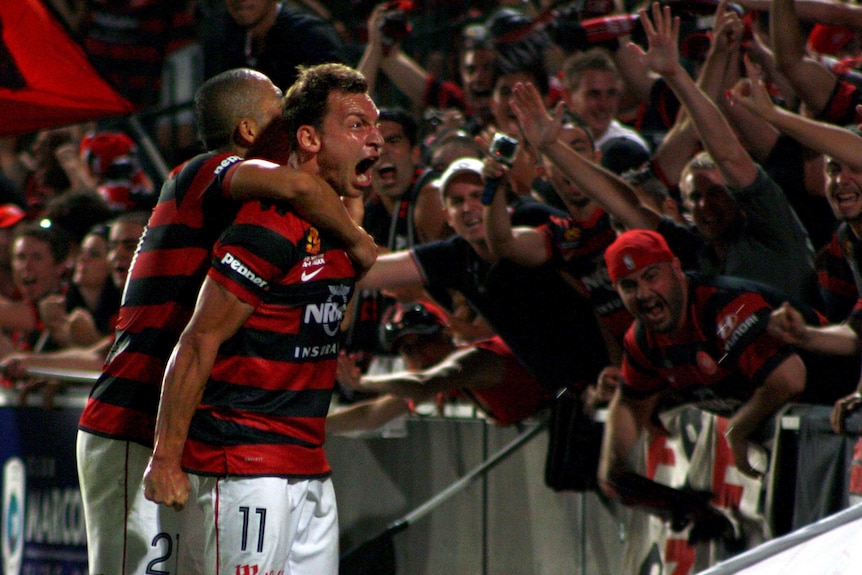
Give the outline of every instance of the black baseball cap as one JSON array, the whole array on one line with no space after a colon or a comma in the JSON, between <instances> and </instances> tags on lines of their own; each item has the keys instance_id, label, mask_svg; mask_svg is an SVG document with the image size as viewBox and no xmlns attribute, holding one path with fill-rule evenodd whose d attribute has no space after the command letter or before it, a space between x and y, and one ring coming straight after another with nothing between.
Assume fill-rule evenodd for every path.
<instances>
[{"instance_id":1,"label":"black baseball cap","mask_svg":"<svg viewBox=\"0 0 862 575\"><path fill-rule=\"evenodd\" d=\"M445 313L437 306L428 302L418 301L405 303L397 303L388 309L384 316L380 326L380 340L384 348L390 351L396 351L398 339L409 334L430 335L441 333L448 325Z\"/></svg>"}]
</instances>

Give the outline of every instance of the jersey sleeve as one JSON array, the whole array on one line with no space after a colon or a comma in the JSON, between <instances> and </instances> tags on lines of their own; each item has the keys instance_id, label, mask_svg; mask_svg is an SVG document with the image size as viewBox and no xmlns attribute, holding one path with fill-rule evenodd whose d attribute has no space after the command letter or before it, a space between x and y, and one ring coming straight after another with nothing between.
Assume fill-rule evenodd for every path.
<instances>
[{"instance_id":1,"label":"jersey sleeve","mask_svg":"<svg viewBox=\"0 0 862 575\"><path fill-rule=\"evenodd\" d=\"M215 179L220 184L217 188L223 192L223 198L228 199L233 198L230 188L233 175L237 166L241 164L244 160L240 156L232 155L225 158L218 164L214 170Z\"/></svg>"},{"instance_id":2,"label":"jersey sleeve","mask_svg":"<svg viewBox=\"0 0 862 575\"><path fill-rule=\"evenodd\" d=\"M281 219L285 217L284 210L256 201L244 204L232 225L225 230L214 249L211 269L207 275L247 304L257 307L273 284L286 275L292 265L297 248L288 238L275 230L284 225Z\"/></svg>"},{"instance_id":3,"label":"jersey sleeve","mask_svg":"<svg viewBox=\"0 0 862 575\"><path fill-rule=\"evenodd\" d=\"M567 236L568 228L561 225L559 221L553 219L546 224L537 227L536 230L541 233L545 241L545 252L550 261L556 262L558 265L563 261L563 257L561 248Z\"/></svg>"},{"instance_id":4,"label":"jersey sleeve","mask_svg":"<svg viewBox=\"0 0 862 575\"><path fill-rule=\"evenodd\" d=\"M737 366L740 372L751 381L758 385L781 363L794 352L792 348L768 334L767 327L773 309L761 295L753 292L743 292L737 297L725 303L717 310L715 327L716 341L721 354L719 362Z\"/></svg>"}]
</instances>

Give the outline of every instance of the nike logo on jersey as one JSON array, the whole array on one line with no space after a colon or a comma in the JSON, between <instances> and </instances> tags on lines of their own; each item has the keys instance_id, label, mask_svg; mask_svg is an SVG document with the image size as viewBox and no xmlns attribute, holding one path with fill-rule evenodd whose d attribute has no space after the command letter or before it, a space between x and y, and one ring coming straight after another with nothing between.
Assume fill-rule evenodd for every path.
<instances>
[{"instance_id":1,"label":"nike logo on jersey","mask_svg":"<svg viewBox=\"0 0 862 575\"><path fill-rule=\"evenodd\" d=\"M301 281L306 282L312 279L321 272L324 268L320 267L311 272L303 271L301 274Z\"/></svg>"}]
</instances>

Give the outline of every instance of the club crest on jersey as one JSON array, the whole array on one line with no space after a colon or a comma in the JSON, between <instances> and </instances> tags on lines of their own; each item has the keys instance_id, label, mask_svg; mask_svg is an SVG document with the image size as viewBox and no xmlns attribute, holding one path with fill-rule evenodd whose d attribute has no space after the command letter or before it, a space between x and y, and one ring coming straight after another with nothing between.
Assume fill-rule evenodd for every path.
<instances>
[{"instance_id":1,"label":"club crest on jersey","mask_svg":"<svg viewBox=\"0 0 862 575\"><path fill-rule=\"evenodd\" d=\"M308 230L306 237L306 244L305 249L308 254L313 255L319 253L321 248L321 244L320 240L319 233L316 228L312 227Z\"/></svg>"},{"instance_id":2,"label":"club crest on jersey","mask_svg":"<svg viewBox=\"0 0 862 575\"><path fill-rule=\"evenodd\" d=\"M580 239L581 235L581 229L577 227L572 227L567 229L564 233L564 240L567 242L576 242Z\"/></svg>"},{"instance_id":3,"label":"club crest on jersey","mask_svg":"<svg viewBox=\"0 0 862 575\"><path fill-rule=\"evenodd\" d=\"M719 319L717 323L717 335L723 339L727 339L728 335L736 328L738 317L734 314L730 314Z\"/></svg>"}]
</instances>

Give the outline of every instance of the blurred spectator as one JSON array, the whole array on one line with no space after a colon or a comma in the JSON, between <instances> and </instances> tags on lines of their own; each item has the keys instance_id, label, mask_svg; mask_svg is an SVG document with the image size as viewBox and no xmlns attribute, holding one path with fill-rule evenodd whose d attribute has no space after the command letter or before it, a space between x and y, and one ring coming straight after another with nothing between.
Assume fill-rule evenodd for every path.
<instances>
[{"instance_id":1,"label":"blurred spectator","mask_svg":"<svg viewBox=\"0 0 862 575\"><path fill-rule=\"evenodd\" d=\"M78 137L75 130L64 128L52 130L44 130L37 133L29 150L23 151L19 156L25 174L22 188L29 220L39 217L50 200L74 188L89 188L93 182L86 168L79 160L76 152Z\"/></svg>"},{"instance_id":2,"label":"blurred spectator","mask_svg":"<svg viewBox=\"0 0 862 575\"><path fill-rule=\"evenodd\" d=\"M568 210L590 209L589 199L595 202L610 214L617 228L626 229L640 228L657 229L665 220L662 216L667 216L667 221L687 225L680 216L674 200L667 195L667 191L661 181L653 181L651 186L673 205L669 207L651 193L641 198L634 187L608 170L600 168L585 147L584 137L589 133L585 130L578 130L578 124L571 124L577 118L560 112L559 103L553 119L548 113L541 96L533 85L517 85L514 90L513 108L518 118L522 134L529 143L538 150L547 164L546 168L557 190L561 190L568 203ZM691 258L685 263L689 267L695 267L695 262ZM657 158L648 164L650 172ZM581 131L585 136L575 138ZM568 139L562 134L569 134Z\"/></svg>"},{"instance_id":3,"label":"blurred spectator","mask_svg":"<svg viewBox=\"0 0 862 575\"><path fill-rule=\"evenodd\" d=\"M617 365L620 359L619 346L632 318L625 310L609 279L603 257L604 251L616 238L610 217L590 196L586 194L556 166L548 162L546 169L550 183L569 211L569 218L552 218L550 222L538 227L512 227L505 206L505 201L499 191L483 211L487 245L495 257L507 259L522 266L535 267L550 264L578 287L579 292L588 296L596 314L600 320L608 357ZM587 161L595 164L598 158L586 125L571 116L567 116L557 136ZM485 160L485 179L499 178L504 168L490 157Z\"/></svg>"},{"instance_id":4,"label":"blurred spectator","mask_svg":"<svg viewBox=\"0 0 862 575\"><path fill-rule=\"evenodd\" d=\"M177 9L173 16L171 28L171 33L161 71L159 104L162 109L178 106L183 107L174 113L160 115L156 122L158 146L168 165L175 165L201 151L197 138L192 106L195 92L204 81L204 64L203 49L199 40L199 21L202 17L199 10L200 0L183 0L176 4Z\"/></svg>"},{"instance_id":5,"label":"blurred spectator","mask_svg":"<svg viewBox=\"0 0 862 575\"><path fill-rule=\"evenodd\" d=\"M133 2L119 2L112 0L48 0L49 4L83 45L91 63L112 85L116 90L140 110L150 112L156 109L190 104L194 91L202 81L203 70L197 34L198 0L137 0ZM162 155L172 160L186 147L194 145L195 139L192 113L189 108L158 116L157 142Z\"/></svg>"},{"instance_id":6,"label":"blurred spectator","mask_svg":"<svg viewBox=\"0 0 862 575\"><path fill-rule=\"evenodd\" d=\"M100 338L88 346L70 346L56 351L44 352L32 351L14 352L5 356L0 363L0 369L6 378L23 384L20 388L20 399L23 404L28 393L44 387L43 404L46 408L51 408L54 394L62 387L59 383L39 377L31 377L26 370L33 368L96 371L101 370L114 339L114 324L119 307L119 297L125 282L131 256L128 250L131 243L143 234L147 215L140 212L124 214L112 221L109 227L107 261L109 265L110 279L108 283L116 297L114 310L110 311L111 290L107 287L99 297L96 314L97 318L111 313L108 331ZM101 235L101 230L97 230L87 238ZM66 303L72 303L74 298L69 298Z\"/></svg>"},{"instance_id":7,"label":"blurred spectator","mask_svg":"<svg viewBox=\"0 0 862 575\"><path fill-rule=\"evenodd\" d=\"M859 47L858 31L862 28L862 10L858 4L841 2L771 2L767 0L742 0L738 3L750 11L769 12L770 48L780 73L789 83L790 88L784 96L788 99L796 94L813 114L821 119L841 125L854 122L855 106L860 100L858 89L862 76L858 71Z\"/></svg>"},{"instance_id":8,"label":"blurred spectator","mask_svg":"<svg viewBox=\"0 0 862 575\"><path fill-rule=\"evenodd\" d=\"M40 317L53 338L60 347L82 347L91 345L112 331L120 303L120 290L111 279L108 260L108 227L98 226L84 237L76 257L69 285L65 295L48 295L39 302Z\"/></svg>"},{"instance_id":9,"label":"blurred spectator","mask_svg":"<svg viewBox=\"0 0 862 575\"><path fill-rule=\"evenodd\" d=\"M840 125L859 122L860 118L855 107L862 102L862 88L842 77L823 63L807 56L805 50L806 38L797 15L797 10L793 0L776 0L770 4L770 32L771 46L778 70L788 81L809 112L820 119Z\"/></svg>"},{"instance_id":10,"label":"blurred spectator","mask_svg":"<svg viewBox=\"0 0 862 575\"><path fill-rule=\"evenodd\" d=\"M492 93L492 108L494 123L483 132L484 138L490 143L496 133L500 132L511 137L518 137L519 130L517 120L510 106L513 87L519 82L524 83L529 82L536 86L548 105L558 99L559 94L551 96L549 78L540 52L527 49L519 50L513 45L508 45L509 51L505 56L498 55L496 77ZM518 195L530 196L534 188L541 185L537 181L538 175L536 167L538 163L537 153L527 144L517 146L515 155L506 176L513 192Z\"/></svg>"},{"instance_id":11,"label":"blurred spectator","mask_svg":"<svg viewBox=\"0 0 862 575\"><path fill-rule=\"evenodd\" d=\"M785 94L793 95L789 85L777 72L772 53L765 44L765 36L750 25L747 18L741 18L737 12L728 8L723 14L716 14L710 45L699 84L724 113L753 159L760 164L780 188L805 227L814 248L818 250L828 243L836 223L823 193L822 158L808 147L805 142L788 137L742 106L731 105L726 95L745 72L743 56L756 63L759 73L770 80L772 97L787 104ZM719 83L714 80L715 75L724 76ZM722 2L718 10L726 8Z\"/></svg>"},{"instance_id":12,"label":"blurred spectator","mask_svg":"<svg viewBox=\"0 0 862 575\"><path fill-rule=\"evenodd\" d=\"M53 227L43 228L33 222L18 228L12 246L12 268L14 281L20 295L20 299L0 301L0 327L3 333L0 355L5 355L12 351L48 351L59 347L44 327L39 314L38 306L41 300L51 294L63 293L65 289L64 277L67 271L67 258L69 251L69 243L62 231Z\"/></svg>"},{"instance_id":13,"label":"blurred spectator","mask_svg":"<svg viewBox=\"0 0 862 575\"><path fill-rule=\"evenodd\" d=\"M862 150L862 133L857 126L852 125L845 128L807 118L775 106L772 101L762 80L757 76L753 65L748 61L748 69L754 76L736 86L732 92L733 100L788 135L805 142L813 149L826 155L824 174L826 182L826 196L836 218L840 223L829 245L820 258L820 289L824 292L826 305L838 301L837 309L828 305L827 310L832 321L841 321L848 315L852 306L862 295L862 278L859 259L859 239L862 234L862 198L859 175L862 168L859 155ZM850 294L842 288L852 283L854 290ZM844 273L845 269L850 271L849 277ZM843 293L835 293L835 289L841 289Z\"/></svg>"},{"instance_id":14,"label":"blurred spectator","mask_svg":"<svg viewBox=\"0 0 862 575\"><path fill-rule=\"evenodd\" d=\"M25 212L18 206L13 204L0 205L0 299L5 298L14 300L19 298L20 294L13 278L12 265L12 245L17 226L25 219Z\"/></svg>"},{"instance_id":15,"label":"blurred spectator","mask_svg":"<svg viewBox=\"0 0 862 575\"><path fill-rule=\"evenodd\" d=\"M54 226L62 229L70 243L70 253L74 259L76 255L78 247L86 234L95 226L108 222L114 214L105 200L92 189L69 191L50 200L45 208L40 221L49 222Z\"/></svg>"},{"instance_id":16,"label":"blurred spectator","mask_svg":"<svg viewBox=\"0 0 862 575\"><path fill-rule=\"evenodd\" d=\"M78 31L83 40L84 48L95 68L124 96L138 108L152 108L159 104L162 70L162 66L172 41L176 40L177 31L189 36L192 32L187 19L192 2L188 0L141 0L134 2L115 2L111 0L93 0L86 3L81 15L82 22Z\"/></svg>"},{"instance_id":17,"label":"blurred spectator","mask_svg":"<svg viewBox=\"0 0 862 575\"><path fill-rule=\"evenodd\" d=\"M683 225L689 225L689 222L685 219L678 203L671 195L666 185L655 173L651 165L648 164L638 169L631 169L620 174L621 179L630 185L641 203L659 214L668 217L677 223Z\"/></svg>"},{"instance_id":18,"label":"blurred spectator","mask_svg":"<svg viewBox=\"0 0 862 575\"><path fill-rule=\"evenodd\" d=\"M406 110L398 108L381 108L379 118L380 128L384 143L373 169L373 184L372 195L366 203L363 227L374 237L377 244L391 251L403 249L416 244L416 232L413 217L413 209L419 190L415 187L423 170L420 163L418 142L419 130L416 118Z\"/></svg>"},{"instance_id":19,"label":"blurred spectator","mask_svg":"<svg viewBox=\"0 0 862 575\"><path fill-rule=\"evenodd\" d=\"M530 119L520 118L520 124L530 140L585 191L598 199L627 228L655 229L667 237L686 267L711 274L731 275L761 282L785 293L794 300L816 305L818 301L812 247L804 228L779 188L754 161L739 141L718 107L694 82L680 64L676 41L665 37L669 32L662 30L657 39L663 43L645 54L639 47L643 63L662 75L683 103L706 151L690 161L683 171L681 181L684 207L693 215L697 234L666 219L659 218L653 210L643 210L637 201L633 204L625 196L633 191L627 186L604 186L599 182L609 182L604 178L594 179L595 172L573 151L557 144L553 139L554 130L548 127L542 128L542 118L549 119L537 96L519 101L530 105Z\"/></svg>"},{"instance_id":20,"label":"blurred spectator","mask_svg":"<svg viewBox=\"0 0 862 575\"><path fill-rule=\"evenodd\" d=\"M205 69L205 77L209 78L218 73L234 68L247 67L257 70L269 76L275 85L285 91L293 84L297 76L296 66L333 62L343 63L346 57L341 39L332 25L315 14L280 0L225 0L226 13L221 14L214 30L203 38Z\"/></svg>"},{"instance_id":21,"label":"blurred spectator","mask_svg":"<svg viewBox=\"0 0 862 575\"><path fill-rule=\"evenodd\" d=\"M383 139L380 155L372 170L372 185L371 196L365 204L362 225L380 247L388 251L404 250L418 244L419 231L415 219L415 208L420 199L426 207L425 224L437 229L445 222L437 188L423 185L429 180L419 162L418 123L411 113L401 108L381 108L379 118L380 132ZM376 290L360 290L355 297L356 312L352 316L346 331L345 351L363 354L360 363L364 369L378 370L380 365L369 365L374 359L392 358L390 351L380 347L377 336L381 318L396 301L392 294L384 294ZM421 292L409 295L397 294L410 299L420 296ZM437 206L436 210L428 209L429 202ZM432 215L436 215L436 221L430 221Z\"/></svg>"},{"instance_id":22,"label":"blurred spectator","mask_svg":"<svg viewBox=\"0 0 862 575\"><path fill-rule=\"evenodd\" d=\"M650 154L641 146L633 140L625 137L616 136L608 139L599 147L601 165L615 174L620 175L630 170L638 170L650 160Z\"/></svg>"},{"instance_id":23,"label":"blurred spectator","mask_svg":"<svg viewBox=\"0 0 862 575\"><path fill-rule=\"evenodd\" d=\"M462 130L453 130L441 134L430 142L428 153L429 157L428 164L432 170L439 174L443 173L448 166L456 159L464 157L472 157L481 159L485 152L481 145L477 143L474 137Z\"/></svg>"},{"instance_id":24,"label":"blurred spectator","mask_svg":"<svg viewBox=\"0 0 862 575\"><path fill-rule=\"evenodd\" d=\"M368 79L373 92L378 72L383 71L389 79L409 100L417 110L458 108L465 114L464 129L473 134L477 133L492 120L490 102L495 70L495 54L486 27L479 25L472 25L464 29L458 57L459 83L436 78L401 49L399 39L387 38L382 29L387 17L393 10L388 2L377 6L368 18L368 44L357 67Z\"/></svg>"},{"instance_id":25,"label":"blurred spectator","mask_svg":"<svg viewBox=\"0 0 862 575\"><path fill-rule=\"evenodd\" d=\"M567 103L572 111L580 115L588 124L597 149L608 139L615 137L626 137L642 145L645 150L649 150L649 144L634 130L621 124L617 119L619 99L622 83L617 67L607 51L601 48L594 48L587 51L574 54L565 61L563 69L564 88L567 92Z\"/></svg>"},{"instance_id":26,"label":"blurred spectator","mask_svg":"<svg viewBox=\"0 0 862 575\"><path fill-rule=\"evenodd\" d=\"M82 159L95 180L96 190L105 200L113 212L131 211L152 208L156 203L157 195L152 181L142 168L138 155L137 145L130 137L121 132L97 132L83 137L79 148Z\"/></svg>"}]
</instances>

